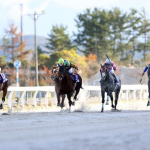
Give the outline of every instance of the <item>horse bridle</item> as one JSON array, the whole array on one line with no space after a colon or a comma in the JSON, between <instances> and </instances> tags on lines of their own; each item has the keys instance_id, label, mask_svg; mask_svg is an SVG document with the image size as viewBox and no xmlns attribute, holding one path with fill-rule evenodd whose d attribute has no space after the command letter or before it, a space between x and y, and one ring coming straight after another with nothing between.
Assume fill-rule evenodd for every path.
<instances>
[{"instance_id":1,"label":"horse bridle","mask_svg":"<svg viewBox=\"0 0 150 150\"><path fill-rule=\"evenodd\" d=\"M102 65L104 66L101 65L100 74L101 72L101 77L104 81L107 75L108 70L106 66Z\"/></svg>"},{"instance_id":2,"label":"horse bridle","mask_svg":"<svg viewBox=\"0 0 150 150\"><path fill-rule=\"evenodd\" d=\"M66 74L67 72L66 66L61 66L59 67L58 76L59 80L62 80Z\"/></svg>"},{"instance_id":3,"label":"horse bridle","mask_svg":"<svg viewBox=\"0 0 150 150\"><path fill-rule=\"evenodd\" d=\"M51 78L54 82L56 78L57 80L58 76L58 68L54 68L53 67L52 72Z\"/></svg>"}]
</instances>

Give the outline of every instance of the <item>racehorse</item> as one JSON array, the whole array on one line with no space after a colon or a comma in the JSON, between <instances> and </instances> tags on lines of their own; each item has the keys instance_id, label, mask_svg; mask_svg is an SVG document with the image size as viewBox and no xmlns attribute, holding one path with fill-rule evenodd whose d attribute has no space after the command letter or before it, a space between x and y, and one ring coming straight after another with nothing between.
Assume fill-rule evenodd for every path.
<instances>
[{"instance_id":1,"label":"racehorse","mask_svg":"<svg viewBox=\"0 0 150 150\"><path fill-rule=\"evenodd\" d=\"M148 75L148 93L149 93L147 106L150 106L150 75Z\"/></svg>"},{"instance_id":2,"label":"racehorse","mask_svg":"<svg viewBox=\"0 0 150 150\"><path fill-rule=\"evenodd\" d=\"M120 84L116 85L115 80L112 74L110 73L105 65L101 65L100 73L101 75L101 79L100 83L101 87L102 103L102 107L101 112L105 111L104 110L105 96L105 92L107 92L107 94L111 99L111 107L115 109L113 110L116 110L117 104L118 99L121 87L121 81L119 78L119 83ZM115 105L113 105L113 97L112 93L115 92Z\"/></svg>"},{"instance_id":3,"label":"racehorse","mask_svg":"<svg viewBox=\"0 0 150 150\"><path fill-rule=\"evenodd\" d=\"M3 103L5 102L5 98L7 93L8 86L11 85L11 81L7 78L8 80L2 84L0 81L0 91L3 91L2 102L0 105L0 109L3 109Z\"/></svg>"},{"instance_id":4,"label":"racehorse","mask_svg":"<svg viewBox=\"0 0 150 150\"><path fill-rule=\"evenodd\" d=\"M60 88L59 93L62 94L67 94L67 96L69 104L69 109L71 112L71 105L75 105L73 104L76 103L71 101L71 98L74 92L75 89L76 92L74 97L74 101L77 99L77 96L80 90L81 87L82 89L82 78L77 74L79 78L79 82L77 82L77 84L74 90L74 84L75 84L73 79L71 75L68 73L68 69L70 69L64 66L60 66L59 68L58 75L60 82ZM61 108L63 108L63 105L64 101L62 101L62 105Z\"/></svg>"},{"instance_id":5,"label":"racehorse","mask_svg":"<svg viewBox=\"0 0 150 150\"><path fill-rule=\"evenodd\" d=\"M65 94L61 95L62 96L62 100L60 105L60 92L59 94L60 86L60 81L58 77L58 70L59 68L55 66L52 68L52 73L51 78L55 83L55 90L57 98L57 106L61 106L62 107L64 99L65 99Z\"/></svg>"}]
</instances>

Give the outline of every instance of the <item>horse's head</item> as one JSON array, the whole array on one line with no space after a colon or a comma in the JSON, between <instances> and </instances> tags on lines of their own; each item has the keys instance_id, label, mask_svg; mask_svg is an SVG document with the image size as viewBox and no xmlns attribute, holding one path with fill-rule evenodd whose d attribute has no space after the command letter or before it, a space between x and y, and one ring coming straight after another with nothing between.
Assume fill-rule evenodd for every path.
<instances>
[{"instance_id":1,"label":"horse's head","mask_svg":"<svg viewBox=\"0 0 150 150\"><path fill-rule=\"evenodd\" d=\"M66 67L64 66L59 66L58 76L61 81L65 75L67 71Z\"/></svg>"},{"instance_id":2,"label":"horse's head","mask_svg":"<svg viewBox=\"0 0 150 150\"><path fill-rule=\"evenodd\" d=\"M58 72L59 68L57 67L53 67L52 69L52 73L51 78L54 82L57 77L58 79Z\"/></svg>"},{"instance_id":3,"label":"horse's head","mask_svg":"<svg viewBox=\"0 0 150 150\"><path fill-rule=\"evenodd\" d=\"M106 66L105 65L101 65L100 71L101 75L101 77L104 81L107 75L108 71L108 70Z\"/></svg>"}]
</instances>

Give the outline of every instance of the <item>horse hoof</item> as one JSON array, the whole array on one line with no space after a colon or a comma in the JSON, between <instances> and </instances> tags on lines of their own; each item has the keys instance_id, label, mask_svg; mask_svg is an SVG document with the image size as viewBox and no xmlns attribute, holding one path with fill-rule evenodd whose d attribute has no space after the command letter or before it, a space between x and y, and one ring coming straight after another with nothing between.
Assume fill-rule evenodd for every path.
<instances>
[{"instance_id":1,"label":"horse hoof","mask_svg":"<svg viewBox=\"0 0 150 150\"><path fill-rule=\"evenodd\" d=\"M102 108L101 112L104 112Z\"/></svg>"},{"instance_id":2,"label":"horse hoof","mask_svg":"<svg viewBox=\"0 0 150 150\"><path fill-rule=\"evenodd\" d=\"M113 106L112 104L112 108L115 108L114 104Z\"/></svg>"},{"instance_id":3,"label":"horse hoof","mask_svg":"<svg viewBox=\"0 0 150 150\"><path fill-rule=\"evenodd\" d=\"M106 102L106 105L109 105L109 102Z\"/></svg>"},{"instance_id":4,"label":"horse hoof","mask_svg":"<svg viewBox=\"0 0 150 150\"><path fill-rule=\"evenodd\" d=\"M121 112L123 110L121 109L111 109L111 112Z\"/></svg>"},{"instance_id":5,"label":"horse hoof","mask_svg":"<svg viewBox=\"0 0 150 150\"><path fill-rule=\"evenodd\" d=\"M57 106L60 106L60 104L57 104Z\"/></svg>"},{"instance_id":6,"label":"horse hoof","mask_svg":"<svg viewBox=\"0 0 150 150\"><path fill-rule=\"evenodd\" d=\"M148 100L147 106L149 106L150 104Z\"/></svg>"},{"instance_id":7,"label":"horse hoof","mask_svg":"<svg viewBox=\"0 0 150 150\"><path fill-rule=\"evenodd\" d=\"M74 100L74 101L78 101L80 99L77 98L75 99Z\"/></svg>"},{"instance_id":8,"label":"horse hoof","mask_svg":"<svg viewBox=\"0 0 150 150\"><path fill-rule=\"evenodd\" d=\"M75 102L72 102L73 107L75 104Z\"/></svg>"},{"instance_id":9,"label":"horse hoof","mask_svg":"<svg viewBox=\"0 0 150 150\"><path fill-rule=\"evenodd\" d=\"M0 108L1 109L3 109L3 105L1 103Z\"/></svg>"}]
</instances>

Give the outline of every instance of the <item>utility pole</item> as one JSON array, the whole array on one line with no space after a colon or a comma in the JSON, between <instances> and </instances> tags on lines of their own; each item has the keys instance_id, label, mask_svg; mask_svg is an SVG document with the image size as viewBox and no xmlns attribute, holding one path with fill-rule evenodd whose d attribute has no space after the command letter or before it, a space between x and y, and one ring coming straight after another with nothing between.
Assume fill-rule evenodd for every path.
<instances>
[{"instance_id":1,"label":"utility pole","mask_svg":"<svg viewBox=\"0 0 150 150\"><path fill-rule=\"evenodd\" d=\"M44 14L44 11L41 12L43 13L38 13L36 12L33 14L28 14L30 17L31 15L31 17L34 21L34 40L35 54L35 86L39 86L38 79L38 56L37 45L36 30L36 21L39 17L41 14Z\"/></svg>"}]
</instances>

